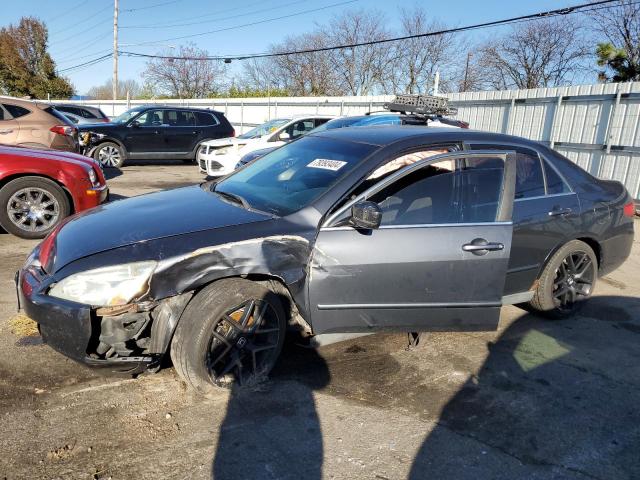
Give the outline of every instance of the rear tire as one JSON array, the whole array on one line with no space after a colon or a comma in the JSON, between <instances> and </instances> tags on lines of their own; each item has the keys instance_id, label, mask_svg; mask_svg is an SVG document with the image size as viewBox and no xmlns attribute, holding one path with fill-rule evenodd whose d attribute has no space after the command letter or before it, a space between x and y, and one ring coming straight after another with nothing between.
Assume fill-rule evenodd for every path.
<instances>
[{"instance_id":1,"label":"rear tire","mask_svg":"<svg viewBox=\"0 0 640 480\"><path fill-rule=\"evenodd\" d=\"M171 346L171 358L178 374L189 386L202 394L219 387L229 386L235 381L241 384L253 384L266 377L275 364L282 348L286 327L286 318L279 296L259 283L233 277L215 282L206 287L191 300L184 312L177 327Z\"/></svg>"},{"instance_id":2,"label":"rear tire","mask_svg":"<svg viewBox=\"0 0 640 480\"><path fill-rule=\"evenodd\" d=\"M93 156L104 168L119 168L123 166L125 159L124 150L117 144L113 142L106 142L99 144L94 151Z\"/></svg>"},{"instance_id":3,"label":"rear tire","mask_svg":"<svg viewBox=\"0 0 640 480\"><path fill-rule=\"evenodd\" d=\"M0 226L8 232L21 238L30 239L38 239L44 237L70 214L70 203L63 189L55 182L47 178L32 176L18 178L7 183L0 191Z\"/></svg>"},{"instance_id":4,"label":"rear tire","mask_svg":"<svg viewBox=\"0 0 640 480\"><path fill-rule=\"evenodd\" d=\"M533 299L527 304L531 309L553 319L565 318L575 314L592 294L596 284L598 267L597 258L592 248L587 244L579 240L572 240L559 249L548 262L539 278Z\"/></svg>"}]
</instances>

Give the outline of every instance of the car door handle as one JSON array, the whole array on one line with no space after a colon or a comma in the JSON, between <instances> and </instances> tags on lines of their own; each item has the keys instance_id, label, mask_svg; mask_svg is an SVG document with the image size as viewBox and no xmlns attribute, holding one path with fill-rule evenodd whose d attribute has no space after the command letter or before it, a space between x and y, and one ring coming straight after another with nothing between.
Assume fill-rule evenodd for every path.
<instances>
[{"instance_id":1,"label":"car door handle","mask_svg":"<svg viewBox=\"0 0 640 480\"><path fill-rule=\"evenodd\" d=\"M555 208L547 213L550 216L564 216L569 214L573 211L572 210L569 206L565 208Z\"/></svg>"},{"instance_id":2,"label":"car door handle","mask_svg":"<svg viewBox=\"0 0 640 480\"><path fill-rule=\"evenodd\" d=\"M6 130L0 130L0 134L8 134L13 132L13 130L12 129L8 129Z\"/></svg>"},{"instance_id":3,"label":"car door handle","mask_svg":"<svg viewBox=\"0 0 640 480\"><path fill-rule=\"evenodd\" d=\"M504 249L504 244L497 242L488 242L484 239L476 238L472 242L462 245L462 250L466 252L470 252L479 255L483 255L491 251L500 251Z\"/></svg>"}]
</instances>

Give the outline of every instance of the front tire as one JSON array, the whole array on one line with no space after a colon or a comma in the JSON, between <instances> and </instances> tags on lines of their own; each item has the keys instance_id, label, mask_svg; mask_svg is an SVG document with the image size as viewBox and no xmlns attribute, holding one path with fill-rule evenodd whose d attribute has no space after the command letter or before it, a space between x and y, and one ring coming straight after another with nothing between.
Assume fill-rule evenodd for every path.
<instances>
[{"instance_id":1,"label":"front tire","mask_svg":"<svg viewBox=\"0 0 640 480\"><path fill-rule=\"evenodd\" d=\"M32 176L25 176L11 181L0 189L0 225L8 232L19 237L27 239L34 239L43 238L61 221L70 214L69 201L63 189L55 182L47 178Z\"/></svg>"},{"instance_id":2,"label":"front tire","mask_svg":"<svg viewBox=\"0 0 640 480\"><path fill-rule=\"evenodd\" d=\"M104 168L119 168L123 166L125 159L124 151L119 145L113 142L105 142L97 146L93 154L94 159L98 161Z\"/></svg>"},{"instance_id":3,"label":"front tire","mask_svg":"<svg viewBox=\"0 0 640 480\"><path fill-rule=\"evenodd\" d=\"M548 317L557 319L567 317L575 314L592 294L596 284L598 267L597 258L592 248L587 244L578 240L574 240L567 243L552 256L539 279L533 298L528 304L530 308Z\"/></svg>"},{"instance_id":4,"label":"front tire","mask_svg":"<svg viewBox=\"0 0 640 480\"><path fill-rule=\"evenodd\" d=\"M252 384L264 378L274 366L282 348L286 327L286 318L279 296L260 284L247 280L235 278L217 281L206 287L193 298L187 307L177 327L171 346L171 358L178 374L188 385L202 394L218 387L227 386L236 381L241 384Z\"/></svg>"}]
</instances>

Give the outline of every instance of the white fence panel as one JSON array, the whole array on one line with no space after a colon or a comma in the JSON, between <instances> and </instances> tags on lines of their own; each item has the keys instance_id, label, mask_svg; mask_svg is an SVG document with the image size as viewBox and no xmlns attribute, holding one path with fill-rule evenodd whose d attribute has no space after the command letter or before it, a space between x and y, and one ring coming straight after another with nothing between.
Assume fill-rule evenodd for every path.
<instances>
[{"instance_id":1,"label":"white fence panel","mask_svg":"<svg viewBox=\"0 0 640 480\"><path fill-rule=\"evenodd\" d=\"M602 84L523 90L455 93L449 95L450 103L458 109L457 118L467 121L474 129L519 135L551 146L594 175L623 182L633 197L640 200L640 81L618 84ZM332 115L357 115L381 110L384 103L392 100L392 96L363 96L359 97L311 97L229 98L143 101L78 101L73 103L93 105L102 109L107 115L116 116L131 107L148 103L216 109L223 112L239 133L270 119L313 113Z\"/></svg>"}]
</instances>

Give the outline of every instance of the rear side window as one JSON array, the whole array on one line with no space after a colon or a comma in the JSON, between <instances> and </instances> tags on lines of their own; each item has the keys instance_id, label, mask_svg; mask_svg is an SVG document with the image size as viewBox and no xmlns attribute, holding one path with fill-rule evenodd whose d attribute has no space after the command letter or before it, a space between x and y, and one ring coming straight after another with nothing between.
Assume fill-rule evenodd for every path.
<instances>
[{"instance_id":1,"label":"rear side window","mask_svg":"<svg viewBox=\"0 0 640 480\"><path fill-rule=\"evenodd\" d=\"M470 147L475 150L491 150L516 151L516 174L515 199L522 199L543 196L545 195L545 180L542 165L542 161L537 152L524 148L511 146L488 144L474 144Z\"/></svg>"},{"instance_id":2,"label":"rear side window","mask_svg":"<svg viewBox=\"0 0 640 480\"><path fill-rule=\"evenodd\" d=\"M545 170L547 186L547 193L551 195L556 194L569 193L570 191L567 185L553 168L547 164L545 166Z\"/></svg>"},{"instance_id":3,"label":"rear side window","mask_svg":"<svg viewBox=\"0 0 640 480\"><path fill-rule=\"evenodd\" d=\"M165 110L164 123L165 123L171 126L181 127L186 126L195 126L196 124L194 113L189 111L173 110Z\"/></svg>"},{"instance_id":4,"label":"rear side window","mask_svg":"<svg viewBox=\"0 0 640 480\"><path fill-rule=\"evenodd\" d=\"M9 104L3 104L4 108L11 114L12 118L16 119L31 113L30 110L27 109L20 106Z\"/></svg>"},{"instance_id":5,"label":"rear side window","mask_svg":"<svg viewBox=\"0 0 640 480\"><path fill-rule=\"evenodd\" d=\"M207 113L203 112L194 112L196 120L196 126L213 126L219 123L216 117L212 114Z\"/></svg>"}]
</instances>

